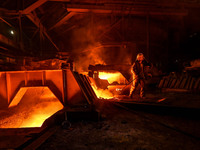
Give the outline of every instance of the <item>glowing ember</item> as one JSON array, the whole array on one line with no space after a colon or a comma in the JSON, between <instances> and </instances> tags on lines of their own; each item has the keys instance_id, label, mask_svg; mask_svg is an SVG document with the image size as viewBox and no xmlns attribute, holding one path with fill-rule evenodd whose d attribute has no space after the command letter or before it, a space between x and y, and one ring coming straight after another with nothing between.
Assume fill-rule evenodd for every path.
<instances>
[{"instance_id":1,"label":"glowing ember","mask_svg":"<svg viewBox=\"0 0 200 150\"><path fill-rule=\"evenodd\" d=\"M33 127L41 127L44 121L55 113L63 108L63 106L56 96L52 93L48 87L27 87L26 86L27 90L22 98L21 96L21 101L16 98L12 99L17 101L12 103L18 104L16 106L14 105L8 109L6 110L1 110L0 113L0 128L12 128ZM25 90L19 90L19 92L22 91L22 92Z\"/></svg>"},{"instance_id":2,"label":"glowing ember","mask_svg":"<svg viewBox=\"0 0 200 150\"><path fill-rule=\"evenodd\" d=\"M36 106L34 111L32 112L33 114L31 115L25 120L23 122L20 126L21 127L41 127L44 121L50 117L59 110L63 108L63 107L60 102L51 102L48 104L44 104L44 103L37 106ZM43 106L46 105L45 107Z\"/></svg>"},{"instance_id":3,"label":"glowing ember","mask_svg":"<svg viewBox=\"0 0 200 150\"><path fill-rule=\"evenodd\" d=\"M111 84L116 81L117 82L120 84L120 83L124 83L125 81L125 80L121 73L119 72L112 73L106 72L99 72L99 77L100 79L104 79L108 80L109 84Z\"/></svg>"}]
</instances>

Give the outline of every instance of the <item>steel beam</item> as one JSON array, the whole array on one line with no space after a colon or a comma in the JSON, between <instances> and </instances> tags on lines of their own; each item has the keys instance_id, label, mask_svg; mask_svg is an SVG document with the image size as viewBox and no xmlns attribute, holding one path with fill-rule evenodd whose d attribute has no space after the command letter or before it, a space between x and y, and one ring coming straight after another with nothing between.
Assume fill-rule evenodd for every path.
<instances>
[{"instance_id":1,"label":"steel beam","mask_svg":"<svg viewBox=\"0 0 200 150\"><path fill-rule=\"evenodd\" d=\"M7 16L14 15L18 15L18 12L15 10L9 10L4 8L0 8L1 16L3 15L4 17L4 15Z\"/></svg>"},{"instance_id":2,"label":"steel beam","mask_svg":"<svg viewBox=\"0 0 200 150\"><path fill-rule=\"evenodd\" d=\"M0 20L1 20L11 27L13 27L13 26L1 17L0 16Z\"/></svg>"},{"instance_id":3,"label":"steel beam","mask_svg":"<svg viewBox=\"0 0 200 150\"><path fill-rule=\"evenodd\" d=\"M22 14L28 14L34 10L39 7L46 2L48 1L46 0L39 0L37 1L22 11Z\"/></svg>"},{"instance_id":4,"label":"steel beam","mask_svg":"<svg viewBox=\"0 0 200 150\"><path fill-rule=\"evenodd\" d=\"M46 29L42 24L40 20L37 16L32 13L30 13L26 15L39 29L40 27L40 29L45 35L54 46L59 52L60 50L59 49L53 41L46 31Z\"/></svg>"},{"instance_id":5,"label":"steel beam","mask_svg":"<svg viewBox=\"0 0 200 150\"><path fill-rule=\"evenodd\" d=\"M62 35L63 34L64 34L69 31L76 28L78 26L74 25L64 30L62 31L64 32L59 32L55 37L55 38Z\"/></svg>"},{"instance_id":6,"label":"steel beam","mask_svg":"<svg viewBox=\"0 0 200 150\"><path fill-rule=\"evenodd\" d=\"M61 19L54 25L48 30L52 30L52 29L61 25L72 17L77 13L74 12L70 12Z\"/></svg>"},{"instance_id":7,"label":"steel beam","mask_svg":"<svg viewBox=\"0 0 200 150\"><path fill-rule=\"evenodd\" d=\"M176 9L168 8L164 9L160 8L137 8L137 6L135 6L135 7L131 5L131 6L125 8L121 5L113 6L107 6L87 5L69 4L67 5L67 9L69 12L86 13L90 12L97 13L102 13L106 14L110 13L123 14L143 15L177 15L184 16L188 14L188 13L189 12L184 9Z\"/></svg>"},{"instance_id":8,"label":"steel beam","mask_svg":"<svg viewBox=\"0 0 200 150\"><path fill-rule=\"evenodd\" d=\"M189 2L182 0L177 0L173 2L173 1L156 1L158 2L143 0L111 0L49 0L47 1L61 2L65 2L80 3L78 4L84 3L96 5L96 4L111 5L133 5L141 7L141 6L156 7L175 7L179 6L186 7L198 7L200 6L200 2L198 0L188 1Z\"/></svg>"},{"instance_id":9,"label":"steel beam","mask_svg":"<svg viewBox=\"0 0 200 150\"><path fill-rule=\"evenodd\" d=\"M120 19L115 22L107 29L102 33L101 34L99 37L100 38L106 33L110 31L112 29L122 21L122 18Z\"/></svg>"},{"instance_id":10,"label":"steel beam","mask_svg":"<svg viewBox=\"0 0 200 150\"><path fill-rule=\"evenodd\" d=\"M71 0L47 0L49 1L62 2L71 2Z\"/></svg>"}]
</instances>

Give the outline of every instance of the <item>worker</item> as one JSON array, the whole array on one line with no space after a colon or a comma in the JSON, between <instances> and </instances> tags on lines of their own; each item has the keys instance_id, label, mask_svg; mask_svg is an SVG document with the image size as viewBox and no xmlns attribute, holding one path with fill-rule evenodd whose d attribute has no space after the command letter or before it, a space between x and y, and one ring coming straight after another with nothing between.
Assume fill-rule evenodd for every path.
<instances>
[{"instance_id":1,"label":"worker","mask_svg":"<svg viewBox=\"0 0 200 150\"><path fill-rule=\"evenodd\" d=\"M131 87L129 97L132 98L133 94L137 87L140 82L141 89L140 90L140 97L143 98L144 98L145 94L144 93L145 79L147 75L146 73L145 74L145 69L147 66L150 67L150 65L146 60L143 54L142 53L138 53L136 59L136 60L133 64L131 68L131 73L133 74L133 78ZM149 74L148 74L149 77L151 75Z\"/></svg>"}]
</instances>

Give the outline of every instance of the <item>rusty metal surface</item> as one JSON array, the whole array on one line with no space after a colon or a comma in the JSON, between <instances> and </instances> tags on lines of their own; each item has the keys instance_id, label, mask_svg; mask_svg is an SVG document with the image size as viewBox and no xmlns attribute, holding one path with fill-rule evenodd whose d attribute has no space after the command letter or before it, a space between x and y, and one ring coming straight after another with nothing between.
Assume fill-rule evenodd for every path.
<instances>
[{"instance_id":1,"label":"rusty metal surface","mask_svg":"<svg viewBox=\"0 0 200 150\"><path fill-rule=\"evenodd\" d=\"M8 107L14 97L21 87L26 87L43 86L47 86L56 96L64 105L65 101L69 101L69 103L72 103L78 99L80 100L79 103L83 98L83 94L82 94L79 86L71 71L72 70L66 69L65 71L61 70L44 70L24 71L16 71L0 72L0 100L1 104L0 109L3 109ZM63 80L63 72L65 75L66 89L64 89ZM66 90L67 98L68 99L64 100L64 90Z\"/></svg>"},{"instance_id":2,"label":"rusty metal surface","mask_svg":"<svg viewBox=\"0 0 200 150\"><path fill-rule=\"evenodd\" d=\"M0 109L3 108L7 107L8 106L7 95L7 89L6 78L6 74L3 72L4 73L0 72L0 87L1 85L0 92L0 100L1 106L0 104Z\"/></svg>"},{"instance_id":3,"label":"rusty metal surface","mask_svg":"<svg viewBox=\"0 0 200 150\"><path fill-rule=\"evenodd\" d=\"M34 111L38 113L42 112L43 109L46 112L46 106L49 105L56 107L55 100L62 103L65 107L64 109L60 108L57 111L61 109L67 112L69 119L79 119L81 114L84 119L91 119L91 115L94 115L92 107L83 107L84 112L75 110L73 112L65 106L68 106L70 109L71 104L73 107L78 105L87 106L93 102L90 99L96 96L90 84L89 80L86 76L75 73L68 69L62 70L46 70L24 71L20 71L0 72L0 79L1 82L0 87L0 100L1 104L0 113L0 125L5 125L0 131L0 149L15 149L29 146L30 143L33 143L33 147L38 146L38 143L41 144L41 140L35 144L33 141L39 134L39 136L48 128L52 125L61 124L61 120L65 119L63 111L61 115L55 115L55 110L48 119L46 117L43 122L41 127L22 127L18 128L18 124L23 124L22 118L26 118L31 119L26 115L31 115ZM37 117L32 119L34 123L41 117ZM95 119L97 119L98 114L95 112ZM11 123L17 126L10 127ZM40 109L39 103L43 106ZM8 121L4 121L5 118ZM42 136L42 140L44 139Z\"/></svg>"},{"instance_id":4,"label":"rusty metal surface","mask_svg":"<svg viewBox=\"0 0 200 150\"><path fill-rule=\"evenodd\" d=\"M64 70L64 72L66 76L65 85L66 83L66 94L67 104L70 105L78 105L85 104L87 103L85 99L85 96L81 90L81 88L78 83L80 81L77 81L77 80L74 76L71 70L67 69L68 70Z\"/></svg>"},{"instance_id":5,"label":"rusty metal surface","mask_svg":"<svg viewBox=\"0 0 200 150\"><path fill-rule=\"evenodd\" d=\"M1 72L0 75L0 82L1 80L0 89L0 100L3 105L1 105L0 109L8 107L8 105L9 105L16 94L21 87L32 86L48 86L59 99L62 103L63 101L63 97L62 70L44 70L36 71L38 70L34 71L15 71Z\"/></svg>"}]
</instances>

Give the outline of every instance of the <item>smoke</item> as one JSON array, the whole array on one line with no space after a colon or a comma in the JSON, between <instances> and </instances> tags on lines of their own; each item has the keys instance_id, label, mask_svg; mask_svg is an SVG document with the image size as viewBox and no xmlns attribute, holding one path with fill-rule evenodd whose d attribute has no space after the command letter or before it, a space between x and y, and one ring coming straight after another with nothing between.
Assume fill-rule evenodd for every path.
<instances>
[{"instance_id":1,"label":"smoke","mask_svg":"<svg viewBox=\"0 0 200 150\"><path fill-rule=\"evenodd\" d=\"M89 65L104 64L102 65L123 64L131 64L132 54L132 49L125 44L120 43L122 42L115 43L117 42L111 42L107 41L105 42L103 35L101 39L99 38L101 34L108 29L110 25L111 24L106 21L101 21L93 22L92 27L91 24L91 20L87 20L89 21L85 23L82 23L80 27L78 29L74 30L71 38L72 48L73 46L72 54L72 58L75 63L75 70L79 72L84 72L88 71L88 69ZM114 35L109 34L109 36L114 39Z\"/></svg>"},{"instance_id":2,"label":"smoke","mask_svg":"<svg viewBox=\"0 0 200 150\"><path fill-rule=\"evenodd\" d=\"M87 48L75 56L74 62L75 60L75 65L76 71L80 72L84 72L88 70L89 65L103 64L104 65L106 64L102 57L105 54L101 53L103 52L103 47L100 46L100 43L95 43L92 45L88 45L88 48ZM100 48L97 47L102 47Z\"/></svg>"},{"instance_id":3,"label":"smoke","mask_svg":"<svg viewBox=\"0 0 200 150\"><path fill-rule=\"evenodd\" d=\"M192 68L193 67L200 67L200 59L195 59L197 60L194 60L190 62Z\"/></svg>"}]
</instances>

